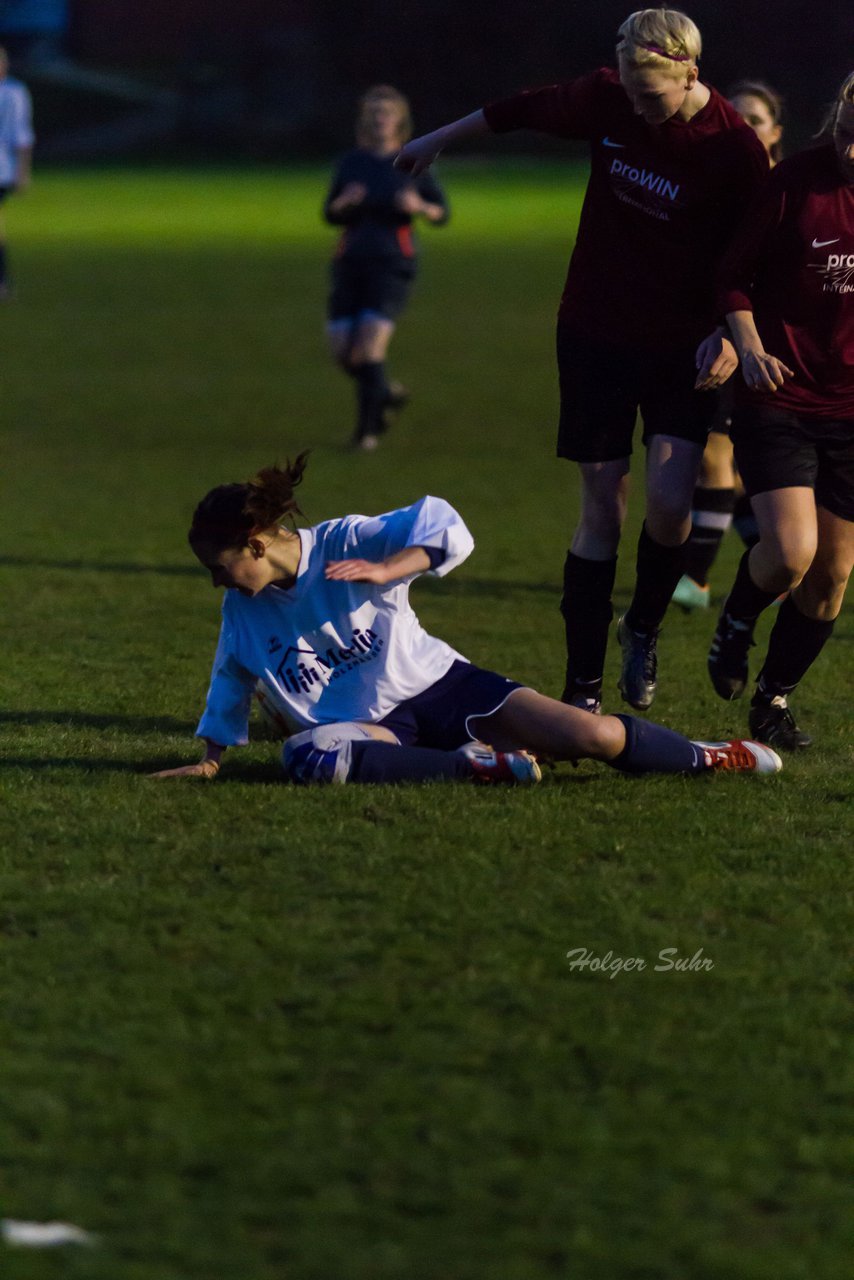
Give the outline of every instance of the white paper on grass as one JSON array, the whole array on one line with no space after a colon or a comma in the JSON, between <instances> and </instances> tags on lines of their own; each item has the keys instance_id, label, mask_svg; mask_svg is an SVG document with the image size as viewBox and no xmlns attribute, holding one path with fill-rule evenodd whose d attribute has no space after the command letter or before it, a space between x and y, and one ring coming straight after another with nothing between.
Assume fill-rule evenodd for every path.
<instances>
[{"instance_id":1,"label":"white paper on grass","mask_svg":"<svg viewBox=\"0 0 854 1280\"><path fill-rule=\"evenodd\" d=\"M43 1223L4 1219L0 1221L0 1234L5 1242L12 1245L37 1248L58 1246L67 1244L90 1245L96 1244L96 1237L82 1229L72 1224L54 1221Z\"/></svg>"}]
</instances>

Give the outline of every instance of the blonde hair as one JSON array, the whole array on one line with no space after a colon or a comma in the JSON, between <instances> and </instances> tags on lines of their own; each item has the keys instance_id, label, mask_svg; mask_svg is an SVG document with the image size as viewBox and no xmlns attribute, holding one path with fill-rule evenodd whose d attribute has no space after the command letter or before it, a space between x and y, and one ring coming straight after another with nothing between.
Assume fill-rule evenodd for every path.
<instances>
[{"instance_id":1,"label":"blonde hair","mask_svg":"<svg viewBox=\"0 0 854 1280\"><path fill-rule=\"evenodd\" d=\"M407 142L412 136L413 126L410 103L406 96L389 84L378 84L368 89L359 100L357 111L356 137L361 146L367 141L365 125L368 110L374 103L384 101L394 103L399 108L399 134L401 142Z\"/></svg>"},{"instance_id":2,"label":"blonde hair","mask_svg":"<svg viewBox=\"0 0 854 1280\"><path fill-rule=\"evenodd\" d=\"M698 63L702 49L702 42L699 30L693 21L680 11L663 8L639 10L630 15L618 29L617 55L632 69L648 67L672 74Z\"/></svg>"}]
</instances>

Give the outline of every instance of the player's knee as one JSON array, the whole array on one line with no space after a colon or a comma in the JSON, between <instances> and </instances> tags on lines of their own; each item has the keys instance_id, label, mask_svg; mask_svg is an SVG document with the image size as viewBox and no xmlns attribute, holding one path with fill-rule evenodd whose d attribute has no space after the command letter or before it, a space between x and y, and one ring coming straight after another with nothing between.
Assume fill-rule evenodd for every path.
<instances>
[{"instance_id":1,"label":"player's knee","mask_svg":"<svg viewBox=\"0 0 854 1280\"><path fill-rule=\"evenodd\" d=\"M283 748L282 762L285 773L291 781L301 784L340 784L349 781L353 766L354 748L358 743L371 740L371 736L364 726L355 722L319 726L295 735L288 739Z\"/></svg>"}]
</instances>

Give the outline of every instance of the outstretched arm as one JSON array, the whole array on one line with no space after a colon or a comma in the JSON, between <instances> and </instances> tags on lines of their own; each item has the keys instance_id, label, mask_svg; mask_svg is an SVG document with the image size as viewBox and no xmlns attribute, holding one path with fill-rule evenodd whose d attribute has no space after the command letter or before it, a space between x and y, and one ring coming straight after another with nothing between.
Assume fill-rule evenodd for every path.
<instances>
[{"instance_id":1,"label":"outstretched arm","mask_svg":"<svg viewBox=\"0 0 854 1280\"><path fill-rule=\"evenodd\" d=\"M421 137L413 139L402 148L395 160L395 167L416 176L428 169L438 156L447 146L482 136L490 132L483 110L480 109L472 113Z\"/></svg>"}]
</instances>

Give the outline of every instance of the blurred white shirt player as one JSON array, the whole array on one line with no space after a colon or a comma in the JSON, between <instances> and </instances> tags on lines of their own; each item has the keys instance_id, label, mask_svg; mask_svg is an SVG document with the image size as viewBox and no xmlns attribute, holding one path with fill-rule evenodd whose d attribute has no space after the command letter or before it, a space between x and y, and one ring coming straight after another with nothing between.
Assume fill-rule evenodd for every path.
<instances>
[{"instance_id":1,"label":"blurred white shirt player","mask_svg":"<svg viewBox=\"0 0 854 1280\"><path fill-rule=\"evenodd\" d=\"M9 61L6 51L0 46L0 206L10 193L24 190L30 184L32 151L35 140L32 125L32 107L30 95L25 85L8 75ZM5 224L0 209L0 299L8 297L9 289L8 281Z\"/></svg>"}]
</instances>

